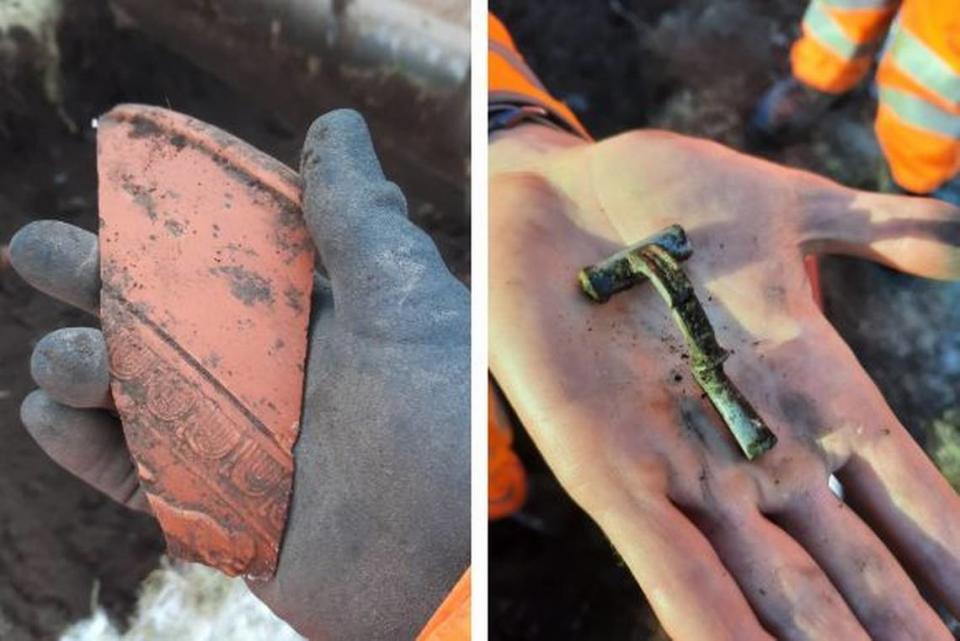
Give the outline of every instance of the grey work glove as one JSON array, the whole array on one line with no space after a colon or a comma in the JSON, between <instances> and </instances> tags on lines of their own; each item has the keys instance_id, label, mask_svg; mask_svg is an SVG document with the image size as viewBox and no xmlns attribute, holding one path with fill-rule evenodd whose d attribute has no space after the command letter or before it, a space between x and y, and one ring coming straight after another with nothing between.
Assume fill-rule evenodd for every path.
<instances>
[{"instance_id":1,"label":"grey work glove","mask_svg":"<svg viewBox=\"0 0 960 641\"><path fill-rule=\"evenodd\" d=\"M316 277L301 435L295 450L296 471L292 504L276 576L267 583L250 583L251 589L281 617L310 639L413 639L469 564L469 292L447 270L430 238L407 219L404 199L398 188L384 178L362 117L345 109L320 117L309 130L303 151L304 215L330 279ZM55 461L91 485L131 507L149 510L127 451L118 419L112 413L105 342L99 330L67 327L47 335L36 346L30 367L39 388L23 400L21 420L37 442ZM10 247L12 266L32 285L50 295L95 314L100 304L97 236L64 223L39 220L17 232Z\"/></svg>"}]
</instances>

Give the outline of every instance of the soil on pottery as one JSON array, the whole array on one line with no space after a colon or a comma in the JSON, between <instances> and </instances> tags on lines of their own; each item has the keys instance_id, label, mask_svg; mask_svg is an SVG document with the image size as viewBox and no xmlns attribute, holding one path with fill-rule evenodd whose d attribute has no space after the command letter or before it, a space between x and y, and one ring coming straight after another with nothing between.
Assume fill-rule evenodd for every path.
<instances>
[{"instance_id":1,"label":"soil on pottery","mask_svg":"<svg viewBox=\"0 0 960 641\"><path fill-rule=\"evenodd\" d=\"M124 510L51 463L20 426L18 404L32 387L28 364L32 347L43 334L61 326L96 325L96 320L29 289L11 270L0 267L0 558L0 639L7 641L42 641L55 638L68 623L90 614L93 595L116 617L123 618L133 603L140 580L155 566L164 544L151 518ZM142 33L119 28L103 0L70 0L58 34L63 92L62 110L49 102L39 77L0 74L0 244L6 244L15 231L29 221L44 218L60 219L90 230L97 229L95 145L91 120L120 102L137 102L169 107L200 118L241 137L289 165L296 168L304 131L294 131L276 116L253 107L243 93L231 89L177 55L150 42ZM431 232L452 270L465 281L469 279L469 221L451 219L424 202L409 202L411 217Z\"/></svg>"},{"instance_id":2,"label":"soil on pottery","mask_svg":"<svg viewBox=\"0 0 960 641\"><path fill-rule=\"evenodd\" d=\"M745 150L744 121L761 93L787 69L788 47L797 34L805 3L792 0L611 0L589 3L530 2L521 0L491 0L491 9L504 21L533 70L556 96L566 101L597 138L635 128L654 127L712 139ZM521 516L491 524L490 615L491 640L627 639L645 641L664 637L631 575L597 527L566 497L524 434L519 434L519 449L531 475L531 502ZM853 349L904 424L921 443L928 444L931 425L953 425L942 418L960 403L960 285L922 281L855 259L824 258L822 272L828 316ZM823 120L809 137L780 150L752 150L775 161L821 173L853 187L876 190L884 181L884 165L872 132L874 105L867 89L862 87ZM956 451L942 458L955 461Z\"/></svg>"}]
</instances>

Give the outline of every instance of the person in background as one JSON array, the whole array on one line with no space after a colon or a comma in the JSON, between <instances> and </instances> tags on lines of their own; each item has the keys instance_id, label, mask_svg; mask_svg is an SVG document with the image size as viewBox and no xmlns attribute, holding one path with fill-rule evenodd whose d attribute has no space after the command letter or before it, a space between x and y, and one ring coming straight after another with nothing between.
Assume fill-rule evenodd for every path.
<instances>
[{"instance_id":1,"label":"person in background","mask_svg":"<svg viewBox=\"0 0 960 641\"><path fill-rule=\"evenodd\" d=\"M748 134L753 140L779 144L809 129L838 99L860 85L872 70L879 54L876 76L878 103L874 129L896 187L906 193L927 195L960 205L960 3L955 0L812 0L803 18L801 38L794 42L790 52L791 75L776 82L761 99L748 125Z\"/></svg>"}]
</instances>

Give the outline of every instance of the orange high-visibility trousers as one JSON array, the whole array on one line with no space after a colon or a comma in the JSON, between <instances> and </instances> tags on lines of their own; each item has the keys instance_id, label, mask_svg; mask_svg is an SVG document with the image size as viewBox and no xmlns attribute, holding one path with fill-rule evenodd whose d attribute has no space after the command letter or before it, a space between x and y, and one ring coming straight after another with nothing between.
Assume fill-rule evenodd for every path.
<instances>
[{"instance_id":1,"label":"orange high-visibility trousers","mask_svg":"<svg viewBox=\"0 0 960 641\"><path fill-rule=\"evenodd\" d=\"M960 173L960 0L812 0L803 19L803 35L791 48L791 65L794 76L804 84L828 93L843 93L859 83L869 71L876 55L885 45L877 73L879 100L875 131L894 178L901 187L914 193L930 193Z\"/></svg>"}]
</instances>

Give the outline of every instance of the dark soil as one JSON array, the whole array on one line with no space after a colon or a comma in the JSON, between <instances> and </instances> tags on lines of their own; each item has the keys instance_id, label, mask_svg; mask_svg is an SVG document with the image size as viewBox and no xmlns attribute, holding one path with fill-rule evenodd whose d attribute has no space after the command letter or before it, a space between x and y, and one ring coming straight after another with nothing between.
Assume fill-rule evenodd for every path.
<instances>
[{"instance_id":1,"label":"dark soil","mask_svg":"<svg viewBox=\"0 0 960 641\"><path fill-rule=\"evenodd\" d=\"M97 321L31 290L11 270L0 267L0 508L0 640L35 641L55 638L67 624L89 614L94 586L98 586L100 603L120 619L130 610L140 581L155 565L164 545L152 520L119 507L57 467L31 440L19 423L18 404L32 387L27 363L33 346L44 333L67 325L92 325ZM140 102L170 107L200 118L236 134L296 168L304 131L294 131L275 115L253 108L245 97L173 53L151 43L140 32L118 29L103 0L77 0L70 2L59 32L64 86L63 110L79 129L72 134L57 109L44 98L36 77L0 78L0 217L0 244L5 244L16 230L29 221L42 218L61 219L92 231L97 227L94 131L90 121L119 102ZM469 222L444 219L428 202L410 202L411 215L433 235L451 268L462 278L469 279Z\"/></svg>"},{"instance_id":2,"label":"dark soil","mask_svg":"<svg viewBox=\"0 0 960 641\"><path fill-rule=\"evenodd\" d=\"M529 2L521 0L491 0L491 8L506 24L531 67L554 94L568 103L597 138L634 128L655 127L712 139L744 150L743 124L753 105L770 83L787 69L787 50L797 33L805 2L790 0L610 0L588 3ZM521 516L491 525L490 636L497 641L583 639L663 639L636 583L597 527L567 498L526 437L521 433L518 446L531 476L532 500ZM886 396L893 409L915 437L924 444L931 421L960 404L960 285L937 283L900 275L875 265L852 259L826 258L822 266L827 313ZM810 137L784 149L762 152L773 160L820 173L853 187L876 190L883 182L884 168L872 131L873 104L866 89L860 89L822 121Z\"/></svg>"}]
</instances>

